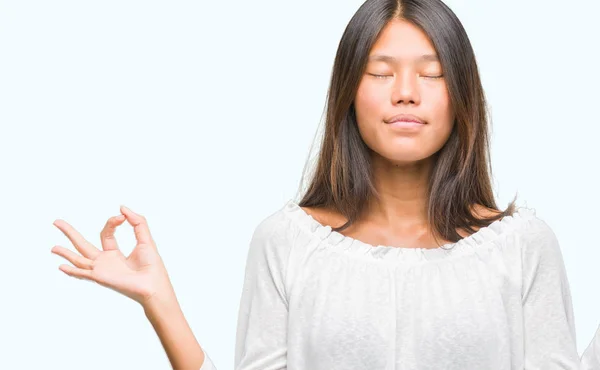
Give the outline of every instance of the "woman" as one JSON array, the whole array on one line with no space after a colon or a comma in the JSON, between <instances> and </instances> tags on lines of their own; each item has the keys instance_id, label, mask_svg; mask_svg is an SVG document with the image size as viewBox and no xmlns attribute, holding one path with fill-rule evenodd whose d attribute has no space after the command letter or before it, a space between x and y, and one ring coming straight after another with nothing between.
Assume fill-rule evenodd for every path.
<instances>
[{"instance_id":1,"label":"woman","mask_svg":"<svg viewBox=\"0 0 600 370\"><path fill-rule=\"evenodd\" d=\"M337 51L329 90L325 132L314 172L300 202L291 201L262 221L255 230L250 245L239 312L235 369L600 369L599 333L580 359L577 353L570 292L558 241L549 226L528 208L516 208L513 201L505 211L498 210L492 193L486 105L474 54L467 36L455 14L439 0L366 0L348 24ZM59 267L68 275L98 282L140 302L156 330L175 369L215 369L213 363L198 344L184 318L144 218L122 206L122 215L109 219L102 233L102 251L96 249L63 220L54 222L73 242L81 256L59 246L52 250L74 264ZM113 232L126 219L134 228L138 244L128 259L119 252Z\"/></svg>"}]
</instances>

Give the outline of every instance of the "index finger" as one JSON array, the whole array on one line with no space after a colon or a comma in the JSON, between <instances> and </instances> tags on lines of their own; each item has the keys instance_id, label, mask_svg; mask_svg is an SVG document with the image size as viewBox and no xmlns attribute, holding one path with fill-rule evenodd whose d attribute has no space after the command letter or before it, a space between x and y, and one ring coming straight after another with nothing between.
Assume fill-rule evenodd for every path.
<instances>
[{"instance_id":1,"label":"index finger","mask_svg":"<svg viewBox=\"0 0 600 370\"><path fill-rule=\"evenodd\" d=\"M132 211L128 208L123 205L121 207L121 213L125 216L127 220L134 229L134 233L137 240L139 244L144 244L153 245L153 240L146 220L144 216L138 214Z\"/></svg>"},{"instance_id":2,"label":"index finger","mask_svg":"<svg viewBox=\"0 0 600 370\"><path fill-rule=\"evenodd\" d=\"M115 235L116 228L121 225L121 224L125 219L124 215L120 215L109 218L105 225L100 234L102 247L104 251L113 250L118 250L118 244Z\"/></svg>"}]
</instances>

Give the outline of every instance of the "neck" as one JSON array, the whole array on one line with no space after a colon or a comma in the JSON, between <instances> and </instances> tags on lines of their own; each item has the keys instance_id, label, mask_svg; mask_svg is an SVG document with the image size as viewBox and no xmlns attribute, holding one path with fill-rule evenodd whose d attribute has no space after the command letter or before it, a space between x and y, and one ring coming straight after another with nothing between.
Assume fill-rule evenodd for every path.
<instances>
[{"instance_id":1,"label":"neck","mask_svg":"<svg viewBox=\"0 0 600 370\"><path fill-rule=\"evenodd\" d=\"M374 157L372 161L374 185L379 195L379 199L373 198L368 201L363 218L366 221L374 223L382 227L387 227L413 229L417 227L427 228L427 220L428 186L433 163L431 159L405 164L393 163L380 157Z\"/></svg>"}]
</instances>

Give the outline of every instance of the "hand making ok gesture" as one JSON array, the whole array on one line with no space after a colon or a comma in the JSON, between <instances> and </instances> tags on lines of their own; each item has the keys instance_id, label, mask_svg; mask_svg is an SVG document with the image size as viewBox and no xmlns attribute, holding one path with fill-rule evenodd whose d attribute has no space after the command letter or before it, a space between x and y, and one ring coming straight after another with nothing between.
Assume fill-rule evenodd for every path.
<instances>
[{"instance_id":1,"label":"hand making ok gesture","mask_svg":"<svg viewBox=\"0 0 600 370\"><path fill-rule=\"evenodd\" d=\"M143 306L147 305L155 296L168 297L174 296L173 289L166 270L151 235L145 217L135 213L126 207L120 206L121 215L109 218L101 232L102 251L98 249L88 241L66 221L58 219L53 224L65 234L80 254L74 252L61 246L54 246L51 251L71 262L73 266L65 264L59 266L60 270L73 277L92 281L116 291L138 302ZM119 249L114 235L117 227L126 220L133 226L137 244L130 255L126 257Z\"/></svg>"}]
</instances>

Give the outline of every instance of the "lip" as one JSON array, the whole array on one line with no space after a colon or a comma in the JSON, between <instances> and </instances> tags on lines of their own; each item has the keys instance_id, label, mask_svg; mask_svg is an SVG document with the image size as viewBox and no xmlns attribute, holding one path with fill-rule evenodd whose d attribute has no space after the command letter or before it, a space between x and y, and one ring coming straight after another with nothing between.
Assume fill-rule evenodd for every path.
<instances>
[{"instance_id":1,"label":"lip","mask_svg":"<svg viewBox=\"0 0 600 370\"><path fill-rule=\"evenodd\" d=\"M398 122L409 122L421 124L425 124L425 121L414 115L406 114L401 114L394 116L385 122L389 124L390 124Z\"/></svg>"}]
</instances>

